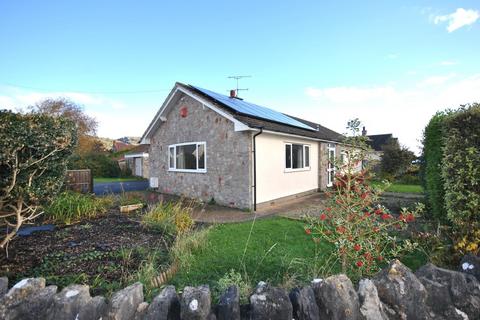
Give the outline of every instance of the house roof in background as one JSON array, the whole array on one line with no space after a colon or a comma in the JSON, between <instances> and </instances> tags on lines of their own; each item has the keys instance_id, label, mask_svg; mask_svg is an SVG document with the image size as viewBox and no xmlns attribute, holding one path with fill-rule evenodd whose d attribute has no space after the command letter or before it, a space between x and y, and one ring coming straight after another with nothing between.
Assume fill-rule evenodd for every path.
<instances>
[{"instance_id":1,"label":"house roof in background","mask_svg":"<svg viewBox=\"0 0 480 320\"><path fill-rule=\"evenodd\" d=\"M391 133L387 134L369 135L366 136L369 138L368 143L375 151L382 151L382 146L386 144L387 144L390 139L395 139Z\"/></svg>"},{"instance_id":2,"label":"house roof in background","mask_svg":"<svg viewBox=\"0 0 480 320\"><path fill-rule=\"evenodd\" d=\"M230 113L234 118L252 128L261 128L267 130L307 137L322 140L340 142L345 138L340 134L321 125L310 121L295 117L264 107L259 106L252 103L242 102L248 104L248 108L262 108L257 112L253 111L249 113L241 112L237 106L239 99L226 96L203 89L200 89L194 86L176 83L185 89L193 90L214 105L223 109ZM288 124L284 122L267 119L258 115L261 111L265 111L265 109L274 112L278 117L278 113L286 118L280 117L276 119L290 119ZM235 107L231 106L235 102Z\"/></svg>"},{"instance_id":3,"label":"house roof in background","mask_svg":"<svg viewBox=\"0 0 480 320\"><path fill-rule=\"evenodd\" d=\"M126 155L137 154L148 153L149 151L149 144L140 144L126 153L124 154Z\"/></svg>"}]
</instances>

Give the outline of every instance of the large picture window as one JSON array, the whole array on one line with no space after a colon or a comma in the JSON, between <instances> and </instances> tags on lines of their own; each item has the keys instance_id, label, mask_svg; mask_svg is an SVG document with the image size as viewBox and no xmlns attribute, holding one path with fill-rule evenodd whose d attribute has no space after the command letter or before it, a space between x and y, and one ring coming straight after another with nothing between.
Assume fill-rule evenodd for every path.
<instances>
[{"instance_id":1,"label":"large picture window","mask_svg":"<svg viewBox=\"0 0 480 320\"><path fill-rule=\"evenodd\" d=\"M310 169L310 160L309 162L310 155L310 146L301 144L294 144L287 143L285 146L285 166L286 170L295 170Z\"/></svg>"},{"instance_id":2,"label":"large picture window","mask_svg":"<svg viewBox=\"0 0 480 320\"><path fill-rule=\"evenodd\" d=\"M193 142L191 143L184 143L172 145L169 146L169 170L172 171L195 172L206 172L206 142Z\"/></svg>"}]
</instances>

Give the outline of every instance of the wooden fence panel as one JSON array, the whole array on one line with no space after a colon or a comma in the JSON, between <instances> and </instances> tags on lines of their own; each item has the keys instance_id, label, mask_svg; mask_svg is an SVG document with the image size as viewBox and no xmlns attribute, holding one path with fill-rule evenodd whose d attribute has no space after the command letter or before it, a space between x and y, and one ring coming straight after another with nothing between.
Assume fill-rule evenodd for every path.
<instances>
[{"instance_id":1,"label":"wooden fence panel","mask_svg":"<svg viewBox=\"0 0 480 320\"><path fill-rule=\"evenodd\" d=\"M85 169L81 170L67 170L66 177L65 185L67 190L70 190L83 193L93 193L93 178L90 169Z\"/></svg>"}]
</instances>

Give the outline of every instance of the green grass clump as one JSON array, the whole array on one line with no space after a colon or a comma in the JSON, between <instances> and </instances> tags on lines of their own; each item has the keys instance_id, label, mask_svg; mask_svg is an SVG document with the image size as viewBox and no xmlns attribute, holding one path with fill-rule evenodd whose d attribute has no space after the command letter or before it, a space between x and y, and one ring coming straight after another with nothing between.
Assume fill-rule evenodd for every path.
<instances>
[{"instance_id":1,"label":"green grass clump","mask_svg":"<svg viewBox=\"0 0 480 320\"><path fill-rule=\"evenodd\" d=\"M80 221L84 219L91 218L104 214L109 208L113 206L114 201L112 197L98 197L67 191L58 195L45 209L45 215L46 219L55 223L64 224L68 225Z\"/></svg>"},{"instance_id":2,"label":"green grass clump","mask_svg":"<svg viewBox=\"0 0 480 320\"><path fill-rule=\"evenodd\" d=\"M172 202L160 203L150 208L148 212L142 217L142 223L147 227L162 232L167 235L174 236L178 234L184 234L191 230L194 223L191 214L193 210L193 203L188 203L184 204L183 201Z\"/></svg>"}]
</instances>

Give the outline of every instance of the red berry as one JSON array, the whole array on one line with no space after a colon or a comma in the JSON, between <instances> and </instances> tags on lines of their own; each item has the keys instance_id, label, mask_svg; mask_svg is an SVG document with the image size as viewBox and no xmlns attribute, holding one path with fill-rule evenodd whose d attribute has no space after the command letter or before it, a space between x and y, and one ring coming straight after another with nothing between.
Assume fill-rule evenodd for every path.
<instances>
[{"instance_id":1,"label":"red berry","mask_svg":"<svg viewBox=\"0 0 480 320\"><path fill-rule=\"evenodd\" d=\"M406 218L406 221L409 222L413 222L415 219L414 215L411 213L409 213Z\"/></svg>"},{"instance_id":2,"label":"red berry","mask_svg":"<svg viewBox=\"0 0 480 320\"><path fill-rule=\"evenodd\" d=\"M382 214L381 218L384 220L386 220L392 217L388 214L384 213L385 214Z\"/></svg>"},{"instance_id":3,"label":"red berry","mask_svg":"<svg viewBox=\"0 0 480 320\"><path fill-rule=\"evenodd\" d=\"M305 233L308 235L310 235L312 233L310 229L305 229Z\"/></svg>"},{"instance_id":4,"label":"red berry","mask_svg":"<svg viewBox=\"0 0 480 320\"><path fill-rule=\"evenodd\" d=\"M322 213L320 216L320 220L322 220L322 221L326 219L327 218L326 214Z\"/></svg>"},{"instance_id":5,"label":"red berry","mask_svg":"<svg viewBox=\"0 0 480 320\"><path fill-rule=\"evenodd\" d=\"M357 261L356 263L357 267L362 267L363 266L363 262L361 261Z\"/></svg>"},{"instance_id":6,"label":"red berry","mask_svg":"<svg viewBox=\"0 0 480 320\"><path fill-rule=\"evenodd\" d=\"M354 250L356 251L360 251L361 249L361 245L357 244L354 245Z\"/></svg>"}]
</instances>

